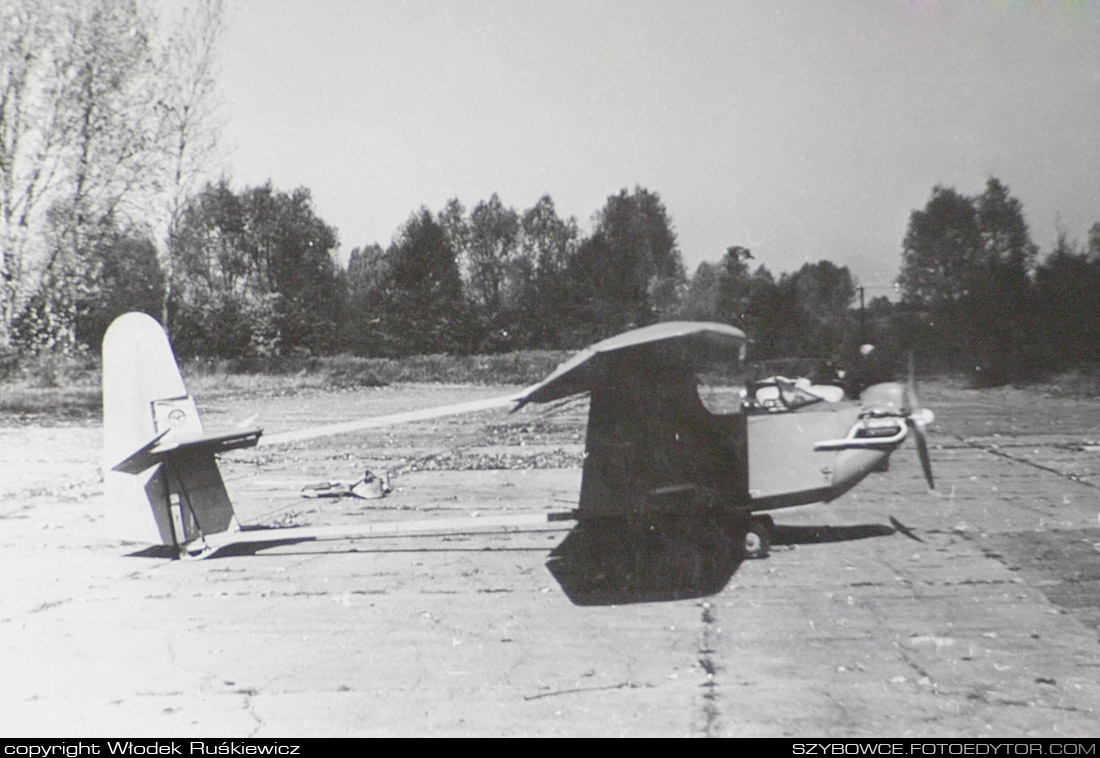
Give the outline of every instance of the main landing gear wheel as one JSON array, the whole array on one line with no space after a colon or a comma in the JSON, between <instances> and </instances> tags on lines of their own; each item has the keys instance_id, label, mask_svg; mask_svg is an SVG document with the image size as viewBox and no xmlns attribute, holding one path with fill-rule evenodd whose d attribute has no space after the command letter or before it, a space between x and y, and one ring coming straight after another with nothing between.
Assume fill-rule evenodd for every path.
<instances>
[{"instance_id":1,"label":"main landing gear wheel","mask_svg":"<svg viewBox=\"0 0 1100 758\"><path fill-rule=\"evenodd\" d=\"M741 560L758 559L766 558L770 554L771 540L771 534L775 523L768 515L754 516L734 515L725 522L725 528L738 553Z\"/></svg>"},{"instance_id":2,"label":"main landing gear wheel","mask_svg":"<svg viewBox=\"0 0 1100 758\"><path fill-rule=\"evenodd\" d=\"M760 559L765 558L769 555L771 542L771 528L775 525L770 517L764 516L760 517L752 517L746 522L744 534L744 559Z\"/></svg>"}]
</instances>

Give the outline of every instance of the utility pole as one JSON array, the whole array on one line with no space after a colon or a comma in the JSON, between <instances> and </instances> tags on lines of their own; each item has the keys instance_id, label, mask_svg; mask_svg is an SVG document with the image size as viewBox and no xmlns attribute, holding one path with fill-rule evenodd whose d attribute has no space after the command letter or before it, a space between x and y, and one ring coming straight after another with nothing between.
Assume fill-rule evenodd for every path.
<instances>
[{"instance_id":1,"label":"utility pole","mask_svg":"<svg viewBox=\"0 0 1100 758\"><path fill-rule=\"evenodd\" d=\"M866 325L866 316L864 298L864 287L859 285L858 289L859 295L860 317L860 344L864 344L867 342Z\"/></svg>"}]
</instances>

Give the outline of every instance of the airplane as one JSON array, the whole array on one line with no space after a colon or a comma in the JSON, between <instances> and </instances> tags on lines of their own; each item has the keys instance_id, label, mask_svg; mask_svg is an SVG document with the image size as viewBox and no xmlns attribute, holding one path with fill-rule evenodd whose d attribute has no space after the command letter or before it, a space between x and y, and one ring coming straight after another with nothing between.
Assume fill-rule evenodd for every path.
<instances>
[{"instance_id":1,"label":"airplane","mask_svg":"<svg viewBox=\"0 0 1100 758\"><path fill-rule=\"evenodd\" d=\"M778 376L747 384L729 412L711 411L701 398L698 374L713 366L744 361L748 337L725 323L668 321L631 330L596 343L574 355L539 383L508 396L353 421L267 436L257 427L206 433L194 400L187 392L167 336L155 318L132 312L115 319L103 341L104 475L109 530L117 539L167 546L181 557L210 557L234 546L340 539L533 528L539 524L574 523L566 537L551 553L546 565L572 602L582 605L678 599L716 594L724 587L742 560L767 556L775 526L767 511L835 500L872 473L886 470L889 457L912 433L927 484L934 485L924 429L935 417L918 403L911 368L907 387L892 381L871 386L850 400L841 389ZM580 497L575 510L532 516L374 523L348 527L249 528L239 525L219 470L216 456L237 449L290 442L454 414L559 401L584 393L590 397ZM869 534L910 533L897 523Z\"/></svg>"}]
</instances>

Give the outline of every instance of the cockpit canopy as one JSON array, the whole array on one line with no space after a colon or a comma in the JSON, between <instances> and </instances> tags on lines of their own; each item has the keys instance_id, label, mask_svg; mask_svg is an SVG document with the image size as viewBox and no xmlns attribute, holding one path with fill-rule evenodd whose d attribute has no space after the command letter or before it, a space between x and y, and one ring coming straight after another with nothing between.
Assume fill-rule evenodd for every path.
<instances>
[{"instance_id":1,"label":"cockpit canopy","mask_svg":"<svg viewBox=\"0 0 1100 758\"><path fill-rule=\"evenodd\" d=\"M751 413L792 411L810 405L823 402L837 402L844 399L844 391L839 387L828 385L812 385L808 379L803 378L791 379L781 376L773 376L765 379L749 383L744 392L743 407L746 412Z\"/></svg>"}]
</instances>

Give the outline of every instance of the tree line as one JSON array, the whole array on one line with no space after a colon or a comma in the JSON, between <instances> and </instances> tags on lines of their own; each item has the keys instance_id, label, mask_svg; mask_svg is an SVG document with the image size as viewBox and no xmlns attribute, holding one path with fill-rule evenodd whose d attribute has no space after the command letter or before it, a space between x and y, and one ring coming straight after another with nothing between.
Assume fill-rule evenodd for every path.
<instances>
[{"instance_id":1,"label":"tree line","mask_svg":"<svg viewBox=\"0 0 1100 758\"><path fill-rule=\"evenodd\" d=\"M898 286L903 299L891 315L890 329L910 347L937 359L945 369L972 371L979 380L995 383L1039 376L1049 372L1095 362L1100 358L1100 223L1093 224L1084 243L1073 240L1061 227L1051 250L1043 257L1031 238L1020 202L998 178L990 178L981 194L969 197L947 187L935 186L925 207L912 213L902 248L902 263Z\"/></svg>"},{"instance_id":2,"label":"tree line","mask_svg":"<svg viewBox=\"0 0 1100 758\"><path fill-rule=\"evenodd\" d=\"M95 279L70 296L76 305L72 333L75 343L95 346L114 315L136 308L165 319L177 349L184 355L227 357L347 353L391 357L429 353L485 353L524 349L574 349L624 329L670 319L712 320L740 326L752 337L750 356L757 360L800 358L841 363L853 359L861 343L872 342L896 360L910 351L939 368L972 371L989 382L1013 379L1095 360L1100 342L1100 224L1094 225L1084 246L1062 232L1046 256L1030 238L1021 204L997 178L990 178L983 193L970 197L937 185L924 208L912 212L902 247L897 302L877 296L862 310L855 306L860 284L847 267L824 259L776 276L744 246L730 246L718 261L702 263L687 277L673 221L657 192L638 187L609 196L584 234L574 218L562 218L548 195L523 211L509 207L495 194L468 209L456 198L435 212L423 207L411 213L386 248L374 243L353 249L345 267L336 263L337 230L316 216L308 189L281 192L268 184L234 191L225 179L207 185L183 204L170 242L172 269L166 272L155 242L133 230L105 235L86 258L94 263ZM33 341L36 299L15 323L16 335Z\"/></svg>"},{"instance_id":3,"label":"tree line","mask_svg":"<svg viewBox=\"0 0 1100 758\"><path fill-rule=\"evenodd\" d=\"M1043 377L1074 366L1095 365L1100 358L1100 222L1093 224L1084 243L1074 240L1060 227L1054 245L1044 256L1031 237L1022 204L1001 180L991 176L980 194L968 196L949 187L935 186L924 208L912 211L901 247L900 273L894 285L899 298L873 297L865 309L853 308L859 286L846 267L822 261L776 278L762 265L750 272L751 251L733 246L718 264L702 263L689 286L680 312L688 317L710 318L743 326L755 339L753 352L758 359L805 357L831 361L838 365L855 362L859 344L872 342L898 367L908 353L917 355L926 368L969 374L978 382L992 384Z\"/></svg>"},{"instance_id":4,"label":"tree line","mask_svg":"<svg viewBox=\"0 0 1100 758\"><path fill-rule=\"evenodd\" d=\"M467 210L457 198L435 213L424 207L412 212L385 249L376 243L352 249L346 267L336 264L337 231L314 214L309 191L301 188L287 194L268 185L235 191L223 180L206 186L184 209L173 243L174 268L166 323L178 351L186 355L251 356L337 353L392 357L414 354L496 352L529 348L571 349L620 330L675 316L686 277L672 222L658 195L640 187L611 196L594 218L592 232L583 236L575 219L560 217L549 195L522 213L504 205L496 194ZM103 251L104 271L125 268L131 272L125 291L86 303L79 316L78 336L92 343L113 314L141 290L148 311L164 298L154 246L135 240ZM139 281L136 271L149 273Z\"/></svg>"}]
</instances>

